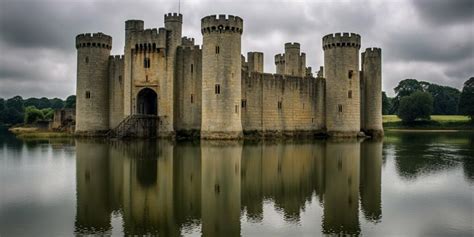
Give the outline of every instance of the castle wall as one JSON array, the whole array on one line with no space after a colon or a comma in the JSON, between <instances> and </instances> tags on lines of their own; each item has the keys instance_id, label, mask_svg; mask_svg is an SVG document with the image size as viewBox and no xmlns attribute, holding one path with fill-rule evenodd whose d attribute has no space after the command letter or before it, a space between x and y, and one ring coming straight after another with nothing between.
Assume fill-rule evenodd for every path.
<instances>
[{"instance_id":1,"label":"castle wall","mask_svg":"<svg viewBox=\"0 0 474 237\"><path fill-rule=\"evenodd\" d=\"M274 134L277 135L285 134L289 135L297 133L315 132L324 128L323 110L324 111L323 97L321 86L324 86L324 79L320 78L308 78L284 76L276 74L270 74L252 73L248 76L243 76L242 81L242 122L243 128L246 133L250 133L254 132L266 135Z\"/></svg>"},{"instance_id":2,"label":"castle wall","mask_svg":"<svg viewBox=\"0 0 474 237\"><path fill-rule=\"evenodd\" d=\"M264 56L262 52L248 52L247 57L248 62L247 64L249 73L250 72L256 72L263 73L264 71Z\"/></svg>"},{"instance_id":3,"label":"castle wall","mask_svg":"<svg viewBox=\"0 0 474 237\"><path fill-rule=\"evenodd\" d=\"M112 130L114 128L123 120L124 116L123 102L124 98L124 80L123 82L124 74L124 55L120 56L111 56L109 59L109 126Z\"/></svg>"},{"instance_id":4,"label":"castle wall","mask_svg":"<svg viewBox=\"0 0 474 237\"><path fill-rule=\"evenodd\" d=\"M201 104L202 98L201 94L202 82L202 52L199 46L195 46L192 43L192 46L182 46L178 48L177 55L177 65L175 87L175 130L178 132L188 132L200 130L201 124Z\"/></svg>"},{"instance_id":5,"label":"castle wall","mask_svg":"<svg viewBox=\"0 0 474 237\"><path fill-rule=\"evenodd\" d=\"M113 39L109 36L101 33L94 34L81 34L76 37L77 59L76 111L77 109L76 120L76 132L79 134L91 134L104 132L109 129L109 117L108 82L109 74L108 76L109 57Z\"/></svg>"},{"instance_id":6,"label":"castle wall","mask_svg":"<svg viewBox=\"0 0 474 237\"><path fill-rule=\"evenodd\" d=\"M362 55L362 74L364 93L360 95L365 98L361 102L361 106L365 107L362 111L363 122L361 125L363 130L368 134L374 136L380 136L383 134L382 107L382 73L381 50L380 48L368 48Z\"/></svg>"},{"instance_id":7,"label":"castle wall","mask_svg":"<svg viewBox=\"0 0 474 237\"><path fill-rule=\"evenodd\" d=\"M241 101L241 38L243 23L242 19L238 17L232 16L219 15L219 17L212 15L213 16L204 17L201 22L201 28L203 36L202 59L202 115L201 138L210 139L232 139L242 137L242 128L240 107Z\"/></svg>"},{"instance_id":8,"label":"castle wall","mask_svg":"<svg viewBox=\"0 0 474 237\"><path fill-rule=\"evenodd\" d=\"M131 51L133 47L137 44L132 40L132 36L138 32L143 31L144 27L144 22L141 20L127 20L125 23L125 36L124 59L124 104L123 109L124 107L124 116L132 115L132 106L131 95L132 85L131 64Z\"/></svg>"},{"instance_id":9,"label":"castle wall","mask_svg":"<svg viewBox=\"0 0 474 237\"><path fill-rule=\"evenodd\" d=\"M359 59L360 35L346 33L342 34L338 33L334 35L330 34L323 37L324 61L324 73L326 80L326 120L328 134L331 136L357 136L360 130L360 93L359 68Z\"/></svg>"}]
</instances>

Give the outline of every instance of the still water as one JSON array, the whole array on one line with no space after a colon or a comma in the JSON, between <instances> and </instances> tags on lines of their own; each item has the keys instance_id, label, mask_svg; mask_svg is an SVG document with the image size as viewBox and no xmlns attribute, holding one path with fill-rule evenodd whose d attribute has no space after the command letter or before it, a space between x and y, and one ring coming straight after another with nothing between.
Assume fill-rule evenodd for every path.
<instances>
[{"instance_id":1,"label":"still water","mask_svg":"<svg viewBox=\"0 0 474 237\"><path fill-rule=\"evenodd\" d=\"M381 141L324 141L320 140L248 142L181 142L159 141L107 142L95 140L19 140L3 132L0 136L0 236L65 236L91 234L98 235L143 235L147 234L165 236L317 236L327 234L340 234L374 236L473 236L474 190L474 133L390 133Z\"/></svg>"}]
</instances>

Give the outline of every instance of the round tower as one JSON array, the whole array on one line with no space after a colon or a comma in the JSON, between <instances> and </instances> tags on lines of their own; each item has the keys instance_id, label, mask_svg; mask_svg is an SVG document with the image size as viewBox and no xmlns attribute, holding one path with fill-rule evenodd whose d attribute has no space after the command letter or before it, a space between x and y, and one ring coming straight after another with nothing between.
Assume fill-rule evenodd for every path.
<instances>
[{"instance_id":1,"label":"round tower","mask_svg":"<svg viewBox=\"0 0 474 237\"><path fill-rule=\"evenodd\" d=\"M381 48L367 48L366 50L362 55L362 72L364 91L365 92L363 101L364 103L364 111L362 111L364 115L364 124L361 125L364 132L372 136L378 137L383 136L382 113L382 75Z\"/></svg>"},{"instance_id":2,"label":"round tower","mask_svg":"<svg viewBox=\"0 0 474 237\"><path fill-rule=\"evenodd\" d=\"M286 62L285 69L285 74L288 75L296 76L300 76L301 74L300 69L301 71L300 62L300 44L295 42L293 43L288 42L290 43L285 43L285 55L284 53L285 59L285 64Z\"/></svg>"},{"instance_id":3,"label":"round tower","mask_svg":"<svg viewBox=\"0 0 474 237\"><path fill-rule=\"evenodd\" d=\"M360 96L359 63L359 52L361 39L359 34L352 33L339 33L324 36L322 42L324 53L324 73L326 80L326 125L327 131L330 136L357 136L360 131Z\"/></svg>"},{"instance_id":4,"label":"round tower","mask_svg":"<svg viewBox=\"0 0 474 237\"><path fill-rule=\"evenodd\" d=\"M213 15L202 18L201 23L201 31L203 35L202 58L202 116L201 137L205 139L237 139L243 136L241 120L241 113L240 109L241 101L241 37L243 30L243 21L240 17L234 16L218 15L220 16Z\"/></svg>"},{"instance_id":5,"label":"round tower","mask_svg":"<svg viewBox=\"0 0 474 237\"><path fill-rule=\"evenodd\" d=\"M108 66L110 53L112 45L112 37L101 33L97 33L89 34L81 34L76 37L77 61L77 75L76 98L76 133L91 134L104 132L109 129L108 116Z\"/></svg>"}]
</instances>

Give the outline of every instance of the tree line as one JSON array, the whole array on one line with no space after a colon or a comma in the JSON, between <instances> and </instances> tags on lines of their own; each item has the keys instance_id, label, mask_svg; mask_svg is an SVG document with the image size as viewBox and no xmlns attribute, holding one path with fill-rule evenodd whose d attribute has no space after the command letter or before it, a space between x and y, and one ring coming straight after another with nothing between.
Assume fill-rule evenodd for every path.
<instances>
[{"instance_id":1,"label":"tree line","mask_svg":"<svg viewBox=\"0 0 474 237\"><path fill-rule=\"evenodd\" d=\"M452 87L439 85L423 81L419 81L415 79L407 79L400 81L398 85L394 89L396 96L391 98L387 96L385 92L382 92L382 113L385 115L395 114L406 122L412 122L418 119L429 119L431 114L440 115L464 115L469 116L472 120L474 117L474 77L470 77L464 84L462 91Z\"/></svg>"},{"instance_id":2,"label":"tree line","mask_svg":"<svg viewBox=\"0 0 474 237\"><path fill-rule=\"evenodd\" d=\"M0 124L9 125L19 124L23 123L28 124L34 123L41 120L51 120L53 117L55 109L70 108L75 108L76 100L76 96L72 95L63 100L58 98L49 99L45 97L39 98L32 98L24 99L20 96L15 96L8 99L0 98Z\"/></svg>"}]
</instances>

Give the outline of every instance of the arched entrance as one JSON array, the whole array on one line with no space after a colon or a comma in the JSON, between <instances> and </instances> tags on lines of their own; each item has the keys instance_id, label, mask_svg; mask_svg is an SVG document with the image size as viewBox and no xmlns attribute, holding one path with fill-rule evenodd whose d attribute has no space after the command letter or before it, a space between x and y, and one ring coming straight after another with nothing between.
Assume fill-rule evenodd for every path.
<instances>
[{"instance_id":1,"label":"arched entrance","mask_svg":"<svg viewBox=\"0 0 474 237\"><path fill-rule=\"evenodd\" d=\"M137 100L137 113L140 114L153 115L157 115L157 95L155 91L149 88L144 88L138 93Z\"/></svg>"}]
</instances>

